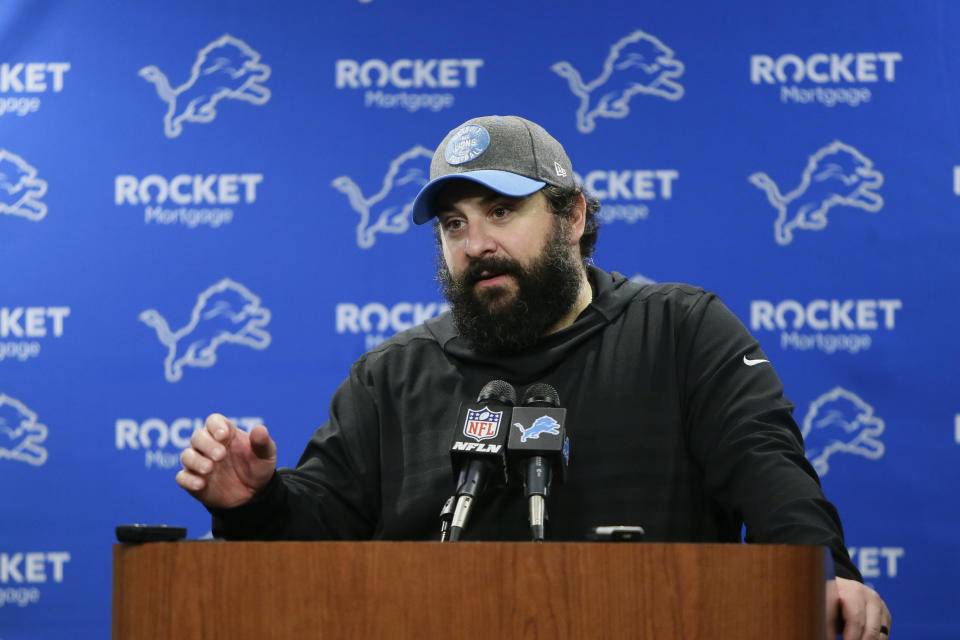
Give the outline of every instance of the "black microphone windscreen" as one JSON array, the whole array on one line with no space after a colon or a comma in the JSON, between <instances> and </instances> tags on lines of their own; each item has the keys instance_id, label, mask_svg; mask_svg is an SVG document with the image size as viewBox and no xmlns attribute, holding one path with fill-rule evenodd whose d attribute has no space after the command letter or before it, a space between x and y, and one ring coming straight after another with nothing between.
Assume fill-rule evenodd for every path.
<instances>
[{"instance_id":1,"label":"black microphone windscreen","mask_svg":"<svg viewBox=\"0 0 960 640\"><path fill-rule=\"evenodd\" d=\"M515 405L517 396L513 385L503 380L492 380L483 387L478 396L477 402L485 402L491 400L495 400L503 404L511 406Z\"/></svg>"},{"instance_id":2,"label":"black microphone windscreen","mask_svg":"<svg viewBox=\"0 0 960 640\"><path fill-rule=\"evenodd\" d=\"M524 395L524 400L523 405L529 405L540 404L559 408L560 404L559 396L555 388L548 384L544 383L536 383L528 387Z\"/></svg>"}]
</instances>

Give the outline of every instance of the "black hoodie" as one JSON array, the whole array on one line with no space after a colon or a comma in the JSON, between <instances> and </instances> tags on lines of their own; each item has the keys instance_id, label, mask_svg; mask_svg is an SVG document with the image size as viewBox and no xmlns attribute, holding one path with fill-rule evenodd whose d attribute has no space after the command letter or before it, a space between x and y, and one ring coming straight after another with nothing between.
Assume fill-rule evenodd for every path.
<instances>
[{"instance_id":1,"label":"black hoodie","mask_svg":"<svg viewBox=\"0 0 960 640\"><path fill-rule=\"evenodd\" d=\"M332 398L329 421L316 431L295 469L281 469L252 503L231 510L214 510L214 535L235 539L352 539L427 540L439 538L439 510L454 488L449 449L461 401L472 400L489 380L503 379L518 387L542 381L556 388L567 412L570 458L567 483L554 487L548 501L548 540L583 540L591 525L636 524L645 527L648 541L737 542L745 523L747 542L827 545L831 548L838 576L861 579L847 554L837 512L823 495L815 472L804 456L801 434L792 417L793 406L782 394L782 384L751 334L713 294L682 284L637 285L616 274L588 268L595 299L570 327L541 339L533 348L511 357L478 355L456 333L449 312L397 335L361 357ZM526 505L517 482L505 489L488 491L477 501L463 540L529 540Z\"/></svg>"}]
</instances>

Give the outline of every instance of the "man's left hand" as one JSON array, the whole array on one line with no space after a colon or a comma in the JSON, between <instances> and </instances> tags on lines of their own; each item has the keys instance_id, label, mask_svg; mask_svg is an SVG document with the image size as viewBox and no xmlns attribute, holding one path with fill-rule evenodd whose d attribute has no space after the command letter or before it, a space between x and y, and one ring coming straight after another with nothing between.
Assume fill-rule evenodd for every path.
<instances>
[{"instance_id":1,"label":"man's left hand","mask_svg":"<svg viewBox=\"0 0 960 640\"><path fill-rule=\"evenodd\" d=\"M845 623L843 627L843 640L887 640L890 632L891 615L887 607L876 591L857 581L836 577L836 598L841 618ZM829 602L827 609L832 610Z\"/></svg>"}]
</instances>

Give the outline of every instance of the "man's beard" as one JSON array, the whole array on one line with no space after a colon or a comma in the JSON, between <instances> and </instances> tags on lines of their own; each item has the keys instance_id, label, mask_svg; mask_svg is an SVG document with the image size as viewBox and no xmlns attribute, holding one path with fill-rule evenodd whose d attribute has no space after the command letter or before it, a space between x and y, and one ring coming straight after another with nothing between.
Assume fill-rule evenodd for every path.
<instances>
[{"instance_id":1,"label":"man's beard","mask_svg":"<svg viewBox=\"0 0 960 640\"><path fill-rule=\"evenodd\" d=\"M560 217L554 220L554 229L543 250L527 269L518 262L504 257L491 257L472 260L459 278L453 278L440 252L437 259L437 278L444 294L450 303L453 320L460 336L469 341L477 352L492 355L511 354L528 348L553 327L571 310L580 292L582 265L572 253L566 241L568 227ZM477 289L476 284L485 270L489 274L510 275L517 283L515 294L501 286Z\"/></svg>"}]
</instances>

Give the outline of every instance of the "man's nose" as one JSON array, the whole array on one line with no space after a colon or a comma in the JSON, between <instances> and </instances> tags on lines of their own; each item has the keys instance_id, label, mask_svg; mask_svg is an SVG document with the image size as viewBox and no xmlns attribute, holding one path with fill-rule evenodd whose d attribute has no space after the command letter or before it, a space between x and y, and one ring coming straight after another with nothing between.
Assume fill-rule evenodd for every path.
<instances>
[{"instance_id":1,"label":"man's nose","mask_svg":"<svg viewBox=\"0 0 960 640\"><path fill-rule=\"evenodd\" d=\"M497 250L497 245L492 235L490 235L484 225L480 224L473 224L469 226L465 248L466 255L471 258L476 258L493 253Z\"/></svg>"}]
</instances>

